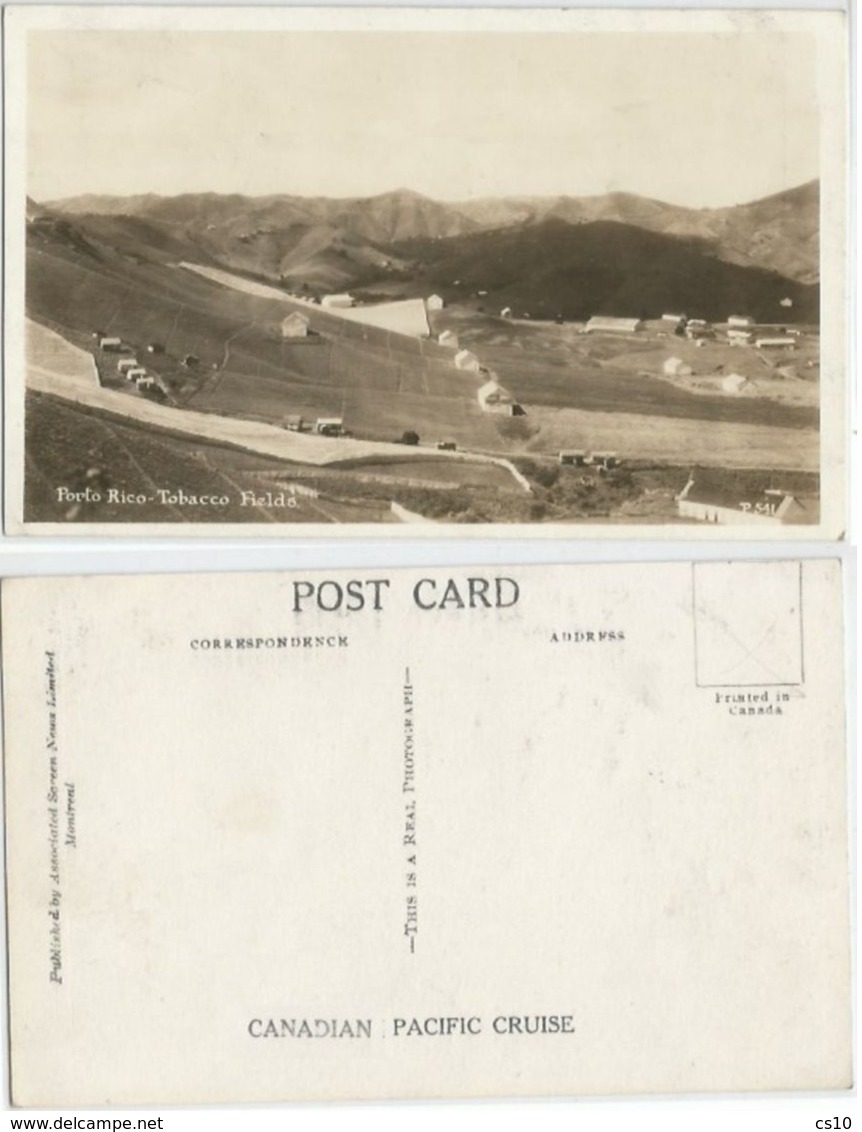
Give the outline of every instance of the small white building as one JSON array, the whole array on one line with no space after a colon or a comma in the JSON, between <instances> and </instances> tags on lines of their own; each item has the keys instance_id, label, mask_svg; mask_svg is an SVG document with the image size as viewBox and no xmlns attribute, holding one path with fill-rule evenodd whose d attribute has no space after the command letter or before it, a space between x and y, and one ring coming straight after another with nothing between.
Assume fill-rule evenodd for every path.
<instances>
[{"instance_id":1,"label":"small white building","mask_svg":"<svg viewBox=\"0 0 862 1132\"><path fill-rule=\"evenodd\" d=\"M512 318L513 314L512 307L507 306L500 310L500 317L505 318Z\"/></svg>"},{"instance_id":2,"label":"small white building","mask_svg":"<svg viewBox=\"0 0 862 1132\"><path fill-rule=\"evenodd\" d=\"M119 351L122 347L122 340L118 337L102 337L99 341L100 350L109 351Z\"/></svg>"},{"instance_id":3,"label":"small white building","mask_svg":"<svg viewBox=\"0 0 862 1132\"><path fill-rule=\"evenodd\" d=\"M137 382L148 376L145 368L138 366L129 369L126 373L127 380Z\"/></svg>"},{"instance_id":4,"label":"small white building","mask_svg":"<svg viewBox=\"0 0 862 1132\"><path fill-rule=\"evenodd\" d=\"M308 336L309 326L309 319L298 311L294 311L285 317L281 323L281 333L283 338L301 338Z\"/></svg>"},{"instance_id":5,"label":"small white building","mask_svg":"<svg viewBox=\"0 0 862 1132\"><path fill-rule=\"evenodd\" d=\"M150 389L155 387L156 383L155 379L150 375L145 375L137 380L136 382L138 389Z\"/></svg>"},{"instance_id":6,"label":"small white building","mask_svg":"<svg viewBox=\"0 0 862 1132\"><path fill-rule=\"evenodd\" d=\"M342 417L333 417L329 418L318 418L315 424L315 432L321 435L328 436L341 436L344 431L344 423Z\"/></svg>"},{"instance_id":7,"label":"small white building","mask_svg":"<svg viewBox=\"0 0 862 1132\"><path fill-rule=\"evenodd\" d=\"M477 395L479 404L482 410L486 412L500 412L511 414L514 399L511 394L502 387L497 381L492 379L488 381L479 388Z\"/></svg>"},{"instance_id":8,"label":"small white building","mask_svg":"<svg viewBox=\"0 0 862 1132\"><path fill-rule=\"evenodd\" d=\"M445 305L445 300L436 293L426 298L425 303L427 311L438 311L443 309Z\"/></svg>"},{"instance_id":9,"label":"small white building","mask_svg":"<svg viewBox=\"0 0 862 1132\"><path fill-rule=\"evenodd\" d=\"M754 331L738 328L730 328L727 332L727 336L730 344L736 346L745 346L750 345L754 338Z\"/></svg>"},{"instance_id":10,"label":"small white building","mask_svg":"<svg viewBox=\"0 0 862 1132\"><path fill-rule=\"evenodd\" d=\"M566 465L582 467L587 465L588 457L586 450L561 450L558 455L558 461L560 465Z\"/></svg>"},{"instance_id":11,"label":"small white building","mask_svg":"<svg viewBox=\"0 0 862 1132\"><path fill-rule=\"evenodd\" d=\"M661 317L661 322L666 322L675 326L679 326L686 321L686 316L682 314L664 313Z\"/></svg>"},{"instance_id":12,"label":"small white building","mask_svg":"<svg viewBox=\"0 0 862 1132\"><path fill-rule=\"evenodd\" d=\"M805 507L790 493L780 489L768 489L741 496L733 491L698 487L692 475L677 498L679 516L717 524L744 525L776 525L805 522L808 518Z\"/></svg>"},{"instance_id":13,"label":"small white building","mask_svg":"<svg viewBox=\"0 0 862 1132\"><path fill-rule=\"evenodd\" d=\"M478 357L474 354L466 349L462 349L455 355L454 362L457 369L473 372L478 372L481 367Z\"/></svg>"},{"instance_id":14,"label":"small white building","mask_svg":"<svg viewBox=\"0 0 862 1132\"><path fill-rule=\"evenodd\" d=\"M130 369L136 368L140 365L135 357L124 357L117 362L117 372L123 374Z\"/></svg>"},{"instance_id":15,"label":"small white building","mask_svg":"<svg viewBox=\"0 0 862 1132\"><path fill-rule=\"evenodd\" d=\"M635 318L625 318L606 316L593 316L586 322L585 333L634 333L643 329L643 321Z\"/></svg>"},{"instance_id":16,"label":"small white building","mask_svg":"<svg viewBox=\"0 0 862 1132\"><path fill-rule=\"evenodd\" d=\"M791 336L772 337L756 338L755 343L756 347L763 349L783 348L792 350L796 348L796 340Z\"/></svg>"},{"instance_id":17,"label":"small white building","mask_svg":"<svg viewBox=\"0 0 862 1132\"><path fill-rule=\"evenodd\" d=\"M458 349L459 343L457 335L451 330L443 330L438 337L438 343L449 348Z\"/></svg>"},{"instance_id":18,"label":"small white building","mask_svg":"<svg viewBox=\"0 0 862 1132\"><path fill-rule=\"evenodd\" d=\"M670 357L663 362L663 372L665 376L691 376L693 372L693 368L678 357Z\"/></svg>"},{"instance_id":19,"label":"small white building","mask_svg":"<svg viewBox=\"0 0 862 1132\"><path fill-rule=\"evenodd\" d=\"M780 300L779 305L785 308L793 308L793 299L789 297L785 297Z\"/></svg>"},{"instance_id":20,"label":"small white building","mask_svg":"<svg viewBox=\"0 0 862 1132\"><path fill-rule=\"evenodd\" d=\"M750 316L745 315L730 315L727 320L727 324L728 328L749 328L755 325L754 319Z\"/></svg>"},{"instance_id":21,"label":"small white building","mask_svg":"<svg viewBox=\"0 0 862 1132\"><path fill-rule=\"evenodd\" d=\"M347 309L355 307L355 300L349 293L341 293L323 296L320 304L323 308L330 309Z\"/></svg>"}]
</instances>

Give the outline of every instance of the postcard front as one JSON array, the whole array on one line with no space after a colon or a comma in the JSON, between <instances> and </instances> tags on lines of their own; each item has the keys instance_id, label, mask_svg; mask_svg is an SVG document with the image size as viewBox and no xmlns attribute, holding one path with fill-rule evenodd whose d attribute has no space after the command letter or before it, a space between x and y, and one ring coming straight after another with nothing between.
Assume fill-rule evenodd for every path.
<instances>
[{"instance_id":1,"label":"postcard front","mask_svg":"<svg viewBox=\"0 0 862 1132\"><path fill-rule=\"evenodd\" d=\"M847 854L840 566L816 561L253 575L10 580L3 591L12 1090L16 1105L169 1104L331 1098L513 1096L837 1089L851 1085Z\"/></svg>"},{"instance_id":2,"label":"postcard front","mask_svg":"<svg viewBox=\"0 0 862 1132\"><path fill-rule=\"evenodd\" d=\"M440 536L488 535L784 538L839 537L844 529L845 403L845 14L837 11L543 11L11 8L6 11L6 532L14 534L198 534Z\"/></svg>"}]
</instances>

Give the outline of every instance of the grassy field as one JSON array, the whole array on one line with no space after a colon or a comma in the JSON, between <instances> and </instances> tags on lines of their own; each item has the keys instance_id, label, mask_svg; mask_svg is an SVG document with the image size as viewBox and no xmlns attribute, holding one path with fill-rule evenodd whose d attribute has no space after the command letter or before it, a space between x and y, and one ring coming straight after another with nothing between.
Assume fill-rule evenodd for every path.
<instances>
[{"instance_id":1,"label":"grassy field","mask_svg":"<svg viewBox=\"0 0 862 1132\"><path fill-rule=\"evenodd\" d=\"M270 487L237 459L239 455L215 446L163 436L39 394L28 394L26 419L25 520L32 522L111 522L126 523L219 522L254 523L391 522L387 501L357 502L347 507L298 496L295 506L242 505L242 491L252 492L258 497ZM79 504L58 498L59 487L78 492L89 486L103 496L101 501ZM195 506L171 501L179 490L187 496L227 496L227 505ZM122 498L144 496L144 503L112 501L112 491ZM258 465L272 469L277 462L258 461ZM158 493L168 492L167 501Z\"/></svg>"},{"instance_id":2,"label":"grassy field","mask_svg":"<svg viewBox=\"0 0 862 1132\"><path fill-rule=\"evenodd\" d=\"M614 449L625 459L661 460L678 467L696 460L726 467L817 470L818 454L816 367L806 371L805 362L816 360L817 338L808 333L793 359L802 377L782 378L776 369L787 357L762 360L755 352L715 343L698 350L690 342L652 332L632 337L584 336L575 325L512 323L467 309L448 308L433 318L435 331L449 325L527 408L525 418L505 418L482 413L475 392L486 377L455 370L452 351L338 319L315 307L291 303L250 282L248 290L230 288L174 265L142 262L120 254L86 255L78 249L35 245L28 257L27 300L31 315L83 347L92 347L94 329L121 336L170 388L176 404L207 413L278 423L287 414L344 416L346 426L360 439L393 441L411 429L429 446L441 439L453 439L460 448L504 455L552 455L564 448ZM295 345L281 339L279 321L296 306L308 312L321 337L319 345ZM736 398L714 388L722 372L748 373L750 368L757 391ZM673 353L697 366L695 378L670 381L660 376L662 361ZM461 463L453 473L464 484L474 476ZM164 354L146 355L149 340L163 344ZM186 369L181 363L186 354L196 354L201 363Z\"/></svg>"}]
</instances>

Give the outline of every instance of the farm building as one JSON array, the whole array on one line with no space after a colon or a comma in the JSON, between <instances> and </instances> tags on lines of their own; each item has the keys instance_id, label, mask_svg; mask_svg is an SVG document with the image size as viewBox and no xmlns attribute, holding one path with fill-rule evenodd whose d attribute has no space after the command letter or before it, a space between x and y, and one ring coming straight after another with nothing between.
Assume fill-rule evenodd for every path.
<instances>
[{"instance_id":1,"label":"farm building","mask_svg":"<svg viewBox=\"0 0 862 1132\"><path fill-rule=\"evenodd\" d=\"M753 331L742 329L728 329L727 336L730 344L736 346L748 346L753 340L754 336Z\"/></svg>"},{"instance_id":2,"label":"farm building","mask_svg":"<svg viewBox=\"0 0 862 1132\"><path fill-rule=\"evenodd\" d=\"M521 415L523 411L519 412L520 407L515 402L511 394L501 386L497 381L492 379L481 386L477 394L479 405L484 412L495 412L510 415Z\"/></svg>"},{"instance_id":3,"label":"farm building","mask_svg":"<svg viewBox=\"0 0 862 1132\"><path fill-rule=\"evenodd\" d=\"M693 368L678 357L670 357L663 362L663 372L665 376L691 376L693 372Z\"/></svg>"},{"instance_id":4,"label":"farm building","mask_svg":"<svg viewBox=\"0 0 862 1132\"><path fill-rule=\"evenodd\" d=\"M727 320L727 324L728 328L749 328L755 325L753 318L749 316L735 315L730 315Z\"/></svg>"},{"instance_id":5,"label":"farm building","mask_svg":"<svg viewBox=\"0 0 862 1132\"><path fill-rule=\"evenodd\" d=\"M804 522L807 518L805 508L791 493L778 489L767 489L744 498L731 491L714 488L699 490L692 475L683 490L677 497L678 512L681 517L691 518L710 523L756 525L780 525L785 523Z\"/></svg>"},{"instance_id":6,"label":"farm building","mask_svg":"<svg viewBox=\"0 0 862 1132\"><path fill-rule=\"evenodd\" d=\"M746 391L747 387L754 385L747 378L739 374L733 373L725 376L721 379L721 389L726 393L735 394L739 394Z\"/></svg>"},{"instance_id":7,"label":"farm building","mask_svg":"<svg viewBox=\"0 0 862 1132\"><path fill-rule=\"evenodd\" d=\"M127 370L135 368L139 366L137 359L133 357L124 357L117 362L117 372L121 374L125 373Z\"/></svg>"},{"instance_id":8,"label":"farm building","mask_svg":"<svg viewBox=\"0 0 862 1132\"><path fill-rule=\"evenodd\" d=\"M455 355L454 362L457 368L463 370L478 372L481 368L479 360L476 355L466 349L462 349Z\"/></svg>"},{"instance_id":9,"label":"farm building","mask_svg":"<svg viewBox=\"0 0 862 1132\"><path fill-rule=\"evenodd\" d=\"M425 301L426 309L430 311L438 311L443 309L445 305L444 299L436 293L428 297Z\"/></svg>"},{"instance_id":10,"label":"farm building","mask_svg":"<svg viewBox=\"0 0 862 1132\"><path fill-rule=\"evenodd\" d=\"M593 452L590 462L601 470L608 470L617 467L620 461L617 452Z\"/></svg>"},{"instance_id":11,"label":"farm building","mask_svg":"<svg viewBox=\"0 0 862 1132\"><path fill-rule=\"evenodd\" d=\"M585 450L565 450L559 452L558 461L560 465L568 465L582 467L586 465L587 461L587 454Z\"/></svg>"},{"instance_id":12,"label":"farm building","mask_svg":"<svg viewBox=\"0 0 862 1132\"><path fill-rule=\"evenodd\" d=\"M155 387L156 383L154 378L150 375L145 375L136 381L138 389L151 389Z\"/></svg>"},{"instance_id":13,"label":"farm building","mask_svg":"<svg viewBox=\"0 0 862 1132\"><path fill-rule=\"evenodd\" d=\"M327 295L322 298L320 305L327 309L349 309L354 307L355 301L352 296L346 293L335 294Z\"/></svg>"},{"instance_id":14,"label":"farm building","mask_svg":"<svg viewBox=\"0 0 862 1132\"><path fill-rule=\"evenodd\" d=\"M716 338L716 334L714 329L706 324L701 322L689 322L686 328L685 333L687 338L698 342Z\"/></svg>"},{"instance_id":15,"label":"farm building","mask_svg":"<svg viewBox=\"0 0 862 1132\"><path fill-rule=\"evenodd\" d=\"M451 330L444 330L438 337L438 344L451 348L458 349L459 342L456 334Z\"/></svg>"},{"instance_id":16,"label":"farm building","mask_svg":"<svg viewBox=\"0 0 862 1132\"><path fill-rule=\"evenodd\" d=\"M781 299L779 303L780 306L786 308L793 308L793 299L789 297L784 297L786 298Z\"/></svg>"},{"instance_id":17,"label":"farm building","mask_svg":"<svg viewBox=\"0 0 862 1132\"><path fill-rule=\"evenodd\" d=\"M500 316L504 318L510 318L514 315L511 307L507 306L500 310Z\"/></svg>"},{"instance_id":18,"label":"farm building","mask_svg":"<svg viewBox=\"0 0 862 1132\"><path fill-rule=\"evenodd\" d=\"M643 329L643 321L635 318L624 318L605 316L593 316L586 322L585 333L599 332L610 333L633 333Z\"/></svg>"},{"instance_id":19,"label":"farm building","mask_svg":"<svg viewBox=\"0 0 862 1132\"><path fill-rule=\"evenodd\" d=\"M759 338L755 340L755 346L760 349L783 348L795 349L796 345L795 339L790 336L782 336L780 337L769 337Z\"/></svg>"},{"instance_id":20,"label":"farm building","mask_svg":"<svg viewBox=\"0 0 862 1132\"><path fill-rule=\"evenodd\" d=\"M281 423L283 428L289 431L302 432L305 424L304 419L301 415L295 414L284 416Z\"/></svg>"},{"instance_id":21,"label":"farm building","mask_svg":"<svg viewBox=\"0 0 862 1132\"><path fill-rule=\"evenodd\" d=\"M102 337L99 341L100 350L109 351L119 351L122 347L122 340L117 337Z\"/></svg>"},{"instance_id":22,"label":"farm building","mask_svg":"<svg viewBox=\"0 0 862 1132\"><path fill-rule=\"evenodd\" d=\"M682 314L664 313L661 317L661 321L677 326L683 324L686 320L686 316Z\"/></svg>"},{"instance_id":23,"label":"farm building","mask_svg":"<svg viewBox=\"0 0 862 1132\"><path fill-rule=\"evenodd\" d=\"M343 434L344 430L344 425L343 418L339 417L334 417L330 418L318 418L315 424L315 432L321 435L328 436L339 436Z\"/></svg>"},{"instance_id":24,"label":"farm building","mask_svg":"<svg viewBox=\"0 0 862 1132\"><path fill-rule=\"evenodd\" d=\"M139 367L134 367L127 370L126 375L127 380L136 382L148 376L145 368L138 366Z\"/></svg>"},{"instance_id":25,"label":"farm building","mask_svg":"<svg viewBox=\"0 0 862 1132\"><path fill-rule=\"evenodd\" d=\"M307 337L309 328L309 319L300 312L294 311L283 319L281 323L281 329L282 337L288 338Z\"/></svg>"},{"instance_id":26,"label":"farm building","mask_svg":"<svg viewBox=\"0 0 862 1132\"><path fill-rule=\"evenodd\" d=\"M436 445L437 450L444 451L457 451L457 445L455 440L439 440Z\"/></svg>"},{"instance_id":27,"label":"farm building","mask_svg":"<svg viewBox=\"0 0 862 1132\"><path fill-rule=\"evenodd\" d=\"M422 338L430 336L426 305L424 299L410 299L375 305L355 307L351 309L337 309L335 313L350 321L405 335L411 337Z\"/></svg>"}]
</instances>

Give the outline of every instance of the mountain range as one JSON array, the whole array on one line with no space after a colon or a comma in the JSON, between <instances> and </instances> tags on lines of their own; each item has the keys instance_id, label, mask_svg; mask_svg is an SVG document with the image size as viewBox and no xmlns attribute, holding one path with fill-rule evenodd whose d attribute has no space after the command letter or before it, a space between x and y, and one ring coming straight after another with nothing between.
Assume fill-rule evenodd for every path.
<instances>
[{"instance_id":1,"label":"mountain range","mask_svg":"<svg viewBox=\"0 0 862 1132\"><path fill-rule=\"evenodd\" d=\"M792 301L793 320L816 320L819 300L819 184L815 181L755 202L719 209L691 209L626 193L581 197L510 197L443 203L404 189L365 198L337 199L283 195L252 197L206 193L165 197L149 194L123 197L87 195L39 204L28 200L28 219L45 234L52 225L65 224L63 240L165 262L182 258L215 264L316 292L351 287L388 297L410 293L417 282L434 287L450 301L486 292L491 309L498 301L542 315L562 314L576 319L595 312L655 315L672 306L718 319L733 310L745 310L764 321L791 320L784 298Z\"/></svg>"}]
</instances>

